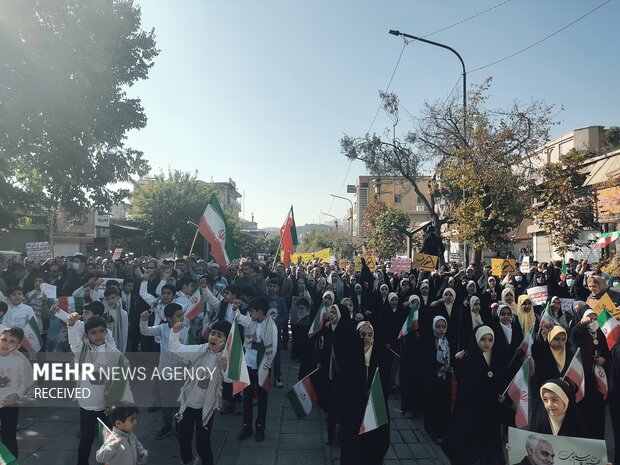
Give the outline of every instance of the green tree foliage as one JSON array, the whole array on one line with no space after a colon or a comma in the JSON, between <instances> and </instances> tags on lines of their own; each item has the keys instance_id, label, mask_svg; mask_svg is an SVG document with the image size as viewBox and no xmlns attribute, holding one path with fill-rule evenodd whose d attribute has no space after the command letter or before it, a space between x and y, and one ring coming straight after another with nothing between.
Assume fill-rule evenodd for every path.
<instances>
[{"instance_id":1,"label":"green tree foliage","mask_svg":"<svg viewBox=\"0 0 620 465\"><path fill-rule=\"evenodd\" d=\"M71 211L94 207L105 208L126 198L129 190L119 188L118 183L130 181L132 176L148 174L148 165L141 152L125 146L127 131L143 128L146 124L146 116L138 98L128 98L126 88L146 77L158 52L153 31L145 32L140 28L140 9L130 0L3 0L0 4L0 167L0 217L5 221L14 210L55 206Z\"/></svg>"},{"instance_id":2,"label":"green tree foliage","mask_svg":"<svg viewBox=\"0 0 620 465\"><path fill-rule=\"evenodd\" d=\"M594 199L589 193L580 191L586 176L580 172L583 161L588 157L588 151L577 151L573 149L561 156L559 162L547 164L542 170L542 181L537 191L537 202L531 212L536 224L544 230L556 252L563 256L569 251L578 250L589 243L577 241L584 228L593 229L597 227L594 215Z\"/></svg>"},{"instance_id":3,"label":"green tree foliage","mask_svg":"<svg viewBox=\"0 0 620 465\"><path fill-rule=\"evenodd\" d=\"M379 257L385 259L389 259L397 255L406 251L404 230L408 230L410 222L408 215L392 206L389 206L375 218L375 227L368 243L369 248L374 249Z\"/></svg>"},{"instance_id":4,"label":"green tree foliage","mask_svg":"<svg viewBox=\"0 0 620 465\"><path fill-rule=\"evenodd\" d=\"M136 188L131 198L132 206L132 213L145 232L146 237L160 250L173 251L176 246L181 256L189 252L196 229L193 225L188 225L186 221L198 222L204 212L214 190L209 184L197 179L196 173L193 174L176 170L170 170L167 174L161 173L152 180L143 186ZM233 237L239 238L240 230L240 224L237 214L233 211L223 207L228 225L232 229ZM202 241L200 234L197 243Z\"/></svg>"},{"instance_id":5,"label":"green tree foliage","mask_svg":"<svg viewBox=\"0 0 620 465\"><path fill-rule=\"evenodd\" d=\"M610 150L614 150L620 148L620 127L616 126L611 126L613 127L606 128L604 134L604 140L606 147Z\"/></svg>"},{"instance_id":6,"label":"green tree foliage","mask_svg":"<svg viewBox=\"0 0 620 465\"><path fill-rule=\"evenodd\" d=\"M362 234L364 238L368 238L372 237L376 227L376 218L387 211L388 207L384 202L380 200L379 196L376 194L368 201L362 220Z\"/></svg>"},{"instance_id":7,"label":"green tree foliage","mask_svg":"<svg viewBox=\"0 0 620 465\"><path fill-rule=\"evenodd\" d=\"M349 235L339 232L316 229L303 234L301 238L300 252L312 252L327 248L331 248L334 255L339 258L347 256L349 252L349 247L346 245L350 243Z\"/></svg>"}]
</instances>

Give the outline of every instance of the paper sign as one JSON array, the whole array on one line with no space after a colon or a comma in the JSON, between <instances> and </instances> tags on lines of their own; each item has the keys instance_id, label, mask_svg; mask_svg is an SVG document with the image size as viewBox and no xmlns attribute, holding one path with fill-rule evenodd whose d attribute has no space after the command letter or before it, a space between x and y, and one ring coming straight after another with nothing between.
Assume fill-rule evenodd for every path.
<instances>
[{"instance_id":1,"label":"paper sign","mask_svg":"<svg viewBox=\"0 0 620 465\"><path fill-rule=\"evenodd\" d=\"M298 264L307 264L311 262L316 259L320 262L328 263L330 259L331 253L331 248L326 248L315 252L305 253L295 253L291 255L291 263ZM283 261L283 252L281 252L281 258Z\"/></svg>"},{"instance_id":2,"label":"paper sign","mask_svg":"<svg viewBox=\"0 0 620 465\"><path fill-rule=\"evenodd\" d=\"M340 259L338 262L338 268L343 270L345 269L347 264L347 260L345 259Z\"/></svg>"},{"instance_id":3,"label":"paper sign","mask_svg":"<svg viewBox=\"0 0 620 465\"><path fill-rule=\"evenodd\" d=\"M48 299L57 299L57 286L52 285L47 283L42 283L40 287L42 292L43 292Z\"/></svg>"},{"instance_id":4,"label":"paper sign","mask_svg":"<svg viewBox=\"0 0 620 465\"><path fill-rule=\"evenodd\" d=\"M121 253L122 255L123 248L116 248L114 251L112 258L113 261L119 260L121 257Z\"/></svg>"},{"instance_id":5,"label":"paper sign","mask_svg":"<svg viewBox=\"0 0 620 465\"><path fill-rule=\"evenodd\" d=\"M291 309L290 316L290 321L292 325L301 324L307 324L309 321L310 308L304 308L302 312L298 306L298 302L302 297L297 296L293 296L292 299Z\"/></svg>"},{"instance_id":6,"label":"paper sign","mask_svg":"<svg viewBox=\"0 0 620 465\"><path fill-rule=\"evenodd\" d=\"M99 287L99 291L105 291L106 287L108 281L115 281L119 283L119 286L122 286L124 279L120 278L98 278L102 281Z\"/></svg>"},{"instance_id":7,"label":"paper sign","mask_svg":"<svg viewBox=\"0 0 620 465\"><path fill-rule=\"evenodd\" d=\"M545 305L547 301L548 297L548 291L547 286L539 286L527 289L527 293L534 306L535 305Z\"/></svg>"},{"instance_id":8,"label":"paper sign","mask_svg":"<svg viewBox=\"0 0 620 465\"><path fill-rule=\"evenodd\" d=\"M51 258L51 254L49 242L27 242L26 245L27 256L29 259L44 260L48 258Z\"/></svg>"},{"instance_id":9,"label":"paper sign","mask_svg":"<svg viewBox=\"0 0 620 465\"><path fill-rule=\"evenodd\" d=\"M526 274L530 272L530 261L529 256L525 256L522 260L520 265L520 269L521 273Z\"/></svg>"},{"instance_id":10,"label":"paper sign","mask_svg":"<svg viewBox=\"0 0 620 465\"><path fill-rule=\"evenodd\" d=\"M561 305L561 309L563 312L567 312L572 313L573 311L573 307L574 299L566 298L560 298Z\"/></svg>"},{"instance_id":11,"label":"paper sign","mask_svg":"<svg viewBox=\"0 0 620 465\"><path fill-rule=\"evenodd\" d=\"M598 315L605 309L616 319L620 318L620 310L618 310L607 292L599 299L592 298L587 300L588 306Z\"/></svg>"},{"instance_id":12,"label":"paper sign","mask_svg":"<svg viewBox=\"0 0 620 465\"><path fill-rule=\"evenodd\" d=\"M424 271L432 271L436 270L438 260L437 256L430 255L414 252L412 264L412 267Z\"/></svg>"},{"instance_id":13,"label":"paper sign","mask_svg":"<svg viewBox=\"0 0 620 465\"><path fill-rule=\"evenodd\" d=\"M354 260L355 272L361 272L362 268L362 264L361 262L362 258L365 260L366 264L371 272L375 272L376 270L377 257L373 255L367 255L363 256L355 256Z\"/></svg>"},{"instance_id":14,"label":"paper sign","mask_svg":"<svg viewBox=\"0 0 620 465\"><path fill-rule=\"evenodd\" d=\"M396 257L391 259L391 272L397 272L402 273L411 271L411 260L408 258L400 258Z\"/></svg>"},{"instance_id":15,"label":"paper sign","mask_svg":"<svg viewBox=\"0 0 620 465\"><path fill-rule=\"evenodd\" d=\"M508 450L508 461L509 465L548 463L558 465L595 464L602 465L608 464L606 444L603 440L541 434L510 427L508 437L510 446ZM547 456L549 459L539 459Z\"/></svg>"},{"instance_id":16,"label":"paper sign","mask_svg":"<svg viewBox=\"0 0 620 465\"><path fill-rule=\"evenodd\" d=\"M508 271L512 275L516 274L517 267L516 266L516 261L513 259L492 259L492 274L499 277L504 276Z\"/></svg>"}]
</instances>

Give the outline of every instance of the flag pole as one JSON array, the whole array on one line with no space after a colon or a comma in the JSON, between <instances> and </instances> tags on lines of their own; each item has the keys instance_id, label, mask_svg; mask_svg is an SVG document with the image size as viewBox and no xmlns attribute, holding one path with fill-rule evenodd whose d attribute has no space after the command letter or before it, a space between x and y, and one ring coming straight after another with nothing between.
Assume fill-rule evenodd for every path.
<instances>
[{"instance_id":1,"label":"flag pole","mask_svg":"<svg viewBox=\"0 0 620 465\"><path fill-rule=\"evenodd\" d=\"M280 236L281 238L278 248L275 255L273 264L272 265L272 271L274 271L277 263L282 244L282 237Z\"/></svg>"},{"instance_id":2,"label":"flag pole","mask_svg":"<svg viewBox=\"0 0 620 465\"><path fill-rule=\"evenodd\" d=\"M197 228L194 236L190 250L188 256L188 260L191 259L191 255L192 255L195 244L199 233L199 228Z\"/></svg>"},{"instance_id":3,"label":"flag pole","mask_svg":"<svg viewBox=\"0 0 620 465\"><path fill-rule=\"evenodd\" d=\"M516 378L521 368L521 367L519 369L506 388L503 392L500 397L504 397L510 387L513 383L513 382ZM528 356L524 361L521 366L530 359L531 357L532 356Z\"/></svg>"},{"instance_id":4,"label":"flag pole","mask_svg":"<svg viewBox=\"0 0 620 465\"><path fill-rule=\"evenodd\" d=\"M106 430L107 431L116 438L120 437L117 435L111 430L108 427L98 416L97 419L99 422ZM121 449L125 451L125 447L122 445L124 444L120 444Z\"/></svg>"}]
</instances>

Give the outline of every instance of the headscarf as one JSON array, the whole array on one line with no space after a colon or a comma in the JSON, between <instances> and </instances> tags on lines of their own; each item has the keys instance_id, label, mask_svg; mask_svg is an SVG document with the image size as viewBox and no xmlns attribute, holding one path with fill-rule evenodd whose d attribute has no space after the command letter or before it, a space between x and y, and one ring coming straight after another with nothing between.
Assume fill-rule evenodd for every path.
<instances>
[{"instance_id":1,"label":"headscarf","mask_svg":"<svg viewBox=\"0 0 620 465\"><path fill-rule=\"evenodd\" d=\"M557 299L558 300L560 304L560 308L558 312L558 318L562 315L561 302L560 298L556 296L552 296L549 302L550 303ZM553 312L555 318L555 313L552 309L551 311Z\"/></svg>"},{"instance_id":2,"label":"headscarf","mask_svg":"<svg viewBox=\"0 0 620 465\"><path fill-rule=\"evenodd\" d=\"M396 298L398 302L398 294L394 292L390 292L388 295L388 296L387 300L391 308L391 303L392 299ZM397 304L398 306L398 303Z\"/></svg>"},{"instance_id":3,"label":"headscarf","mask_svg":"<svg viewBox=\"0 0 620 465\"><path fill-rule=\"evenodd\" d=\"M420 304L420 297L415 294L412 294L408 299L408 301L411 305L411 309L413 309L415 305L416 302L419 310Z\"/></svg>"},{"instance_id":4,"label":"headscarf","mask_svg":"<svg viewBox=\"0 0 620 465\"><path fill-rule=\"evenodd\" d=\"M494 331L488 326L484 325L479 327L475 332L476 345L478 344L483 336L487 334L491 334L495 338ZM490 365L491 352L481 352L487 364Z\"/></svg>"},{"instance_id":5,"label":"headscarf","mask_svg":"<svg viewBox=\"0 0 620 465\"><path fill-rule=\"evenodd\" d=\"M599 325L597 319L596 319L587 325L590 333L594 338L596 334L596 332L599 328ZM584 317L588 316L591 314L597 314L591 309L587 309L584 313Z\"/></svg>"},{"instance_id":6,"label":"headscarf","mask_svg":"<svg viewBox=\"0 0 620 465\"><path fill-rule=\"evenodd\" d=\"M335 298L335 294L331 291L325 291L322 296L323 298L327 295L331 296L332 302L333 305L336 301ZM324 303L323 304L324 306Z\"/></svg>"},{"instance_id":7,"label":"headscarf","mask_svg":"<svg viewBox=\"0 0 620 465\"><path fill-rule=\"evenodd\" d=\"M531 303L531 298L527 294L523 294L519 296L517 306L517 316L524 335L527 334L536 320L536 316L533 310L533 306L529 313L522 310L522 305L524 301L529 300Z\"/></svg>"},{"instance_id":8,"label":"headscarf","mask_svg":"<svg viewBox=\"0 0 620 465\"><path fill-rule=\"evenodd\" d=\"M451 316L452 310L455 302L456 296L456 295L455 291L451 288L446 288L441 296L444 297L447 295L445 294L451 294L453 298L453 302L450 304L448 304L444 302L444 305L446 308L448 315Z\"/></svg>"},{"instance_id":9,"label":"headscarf","mask_svg":"<svg viewBox=\"0 0 620 465\"><path fill-rule=\"evenodd\" d=\"M549 332L547 336L547 340L558 369L560 374L564 368L566 361L566 346L562 349L558 350L552 348L550 344L553 339L558 335L562 333L567 334L565 329L559 325L555 325Z\"/></svg>"},{"instance_id":10,"label":"headscarf","mask_svg":"<svg viewBox=\"0 0 620 465\"><path fill-rule=\"evenodd\" d=\"M340 310L338 306L334 304L330 307L329 311L334 310L335 310L337 315L337 319L336 322L331 324L332 328L332 330L335 330L341 318L341 314Z\"/></svg>"},{"instance_id":11,"label":"headscarf","mask_svg":"<svg viewBox=\"0 0 620 465\"><path fill-rule=\"evenodd\" d=\"M424 288L428 289L430 292L430 288L429 281L426 279L424 279L420 284L420 291ZM425 304L426 305L428 301L428 295L422 295L422 298Z\"/></svg>"},{"instance_id":12,"label":"headscarf","mask_svg":"<svg viewBox=\"0 0 620 465\"><path fill-rule=\"evenodd\" d=\"M368 348L364 348L364 352L365 366L369 368L374 342L374 328L370 322L368 321L361 321L357 326L357 331L359 332L364 326L368 326L372 329L373 333L373 339L370 344Z\"/></svg>"},{"instance_id":13,"label":"headscarf","mask_svg":"<svg viewBox=\"0 0 620 465\"><path fill-rule=\"evenodd\" d=\"M509 345L510 343L511 345L513 329L511 324L506 325L501 322L501 315L502 309L507 309L512 313L511 307L506 304L501 304L498 308L498 317L500 324L500 326Z\"/></svg>"},{"instance_id":14,"label":"headscarf","mask_svg":"<svg viewBox=\"0 0 620 465\"><path fill-rule=\"evenodd\" d=\"M543 395L543 391L546 390L552 392L558 396L564 403L565 407L564 411L560 414L554 416L548 415L549 420L551 427L553 435L558 435L570 404L569 398L561 387L552 380L545 383L540 389L539 394L542 401Z\"/></svg>"},{"instance_id":15,"label":"headscarf","mask_svg":"<svg viewBox=\"0 0 620 465\"><path fill-rule=\"evenodd\" d=\"M475 281L471 280L467 282L466 287L466 291L469 292L468 290L470 286L473 286L474 290L473 294L475 294L477 290L477 286Z\"/></svg>"},{"instance_id":16,"label":"headscarf","mask_svg":"<svg viewBox=\"0 0 620 465\"><path fill-rule=\"evenodd\" d=\"M483 325L483 321L480 312L476 313L473 310L473 306L474 306L476 302L480 303L480 299L476 296L472 296L470 300L470 312L471 316L472 328Z\"/></svg>"},{"instance_id":17,"label":"headscarf","mask_svg":"<svg viewBox=\"0 0 620 465\"><path fill-rule=\"evenodd\" d=\"M438 372L437 371L437 376L443 379L446 379L450 366L450 350L448 341L445 336L439 337L435 331L435 326L438 321L442 320L446 322L446 329L448 323L445 317L438 315L433 320L433 330L436 340L437 352L436 357L436 361L442 365Z\"/></svg>"},{"instance_id":18,"label":"headscarf","mask_svg":"<svg viewBox=\"0 0 620 465\"><path fill-rule=\"evenodd\" d=\"M508 287L507 287L502 291L501 295L501 299L502 303L510 308L513 313L517 311L517 305L515 301L515 294L513 289ZM508 294L512 294L513 298L513 302L509 304L509 303L506 302L505 297Z\"/></svg>"},{"instance_id":19,"label":"headscarf","mask_svg":"<svg viewBox=\"0 0 620 465\"><path fill-rule=\"evenodd\" d=\"M597 282L599 286L600 290L598 295L601 295L605 290L608 286L606 280L600 276L592 275L588 278L587 282L588 281L593 280Z\"/></svg>"}]
</instances>

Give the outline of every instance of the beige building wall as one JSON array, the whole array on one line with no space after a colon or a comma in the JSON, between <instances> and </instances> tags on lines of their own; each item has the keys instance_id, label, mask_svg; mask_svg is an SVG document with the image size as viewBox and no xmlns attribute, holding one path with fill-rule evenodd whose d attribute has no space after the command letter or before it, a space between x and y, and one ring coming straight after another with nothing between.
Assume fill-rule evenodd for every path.
<instances>
[{"instance_id":1,"label":"beige building wall","mask_svg":"<svg viewBox=\"0 0 620 465\"><path fill-rule=\"evenodd\" d=\"M353 217L354 221L354 235L361 238L361 226L363 222L363 216L369 201L376 195L388 206L392 206L408 214L410 219L410 227L414 227L431 220L431 216L423 203L409 182L402 177L391 177L359 176L356 181L356 188ZM429 185L430 177L422 177L417 184L420 190L428 200L429 196Z\"/></svg>"}]
</instances>

